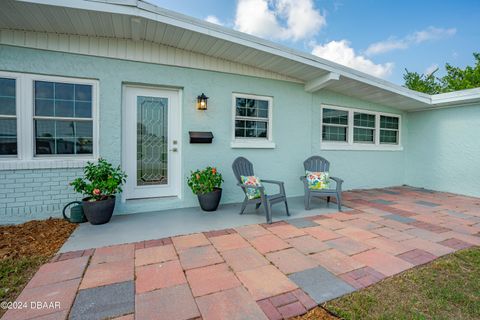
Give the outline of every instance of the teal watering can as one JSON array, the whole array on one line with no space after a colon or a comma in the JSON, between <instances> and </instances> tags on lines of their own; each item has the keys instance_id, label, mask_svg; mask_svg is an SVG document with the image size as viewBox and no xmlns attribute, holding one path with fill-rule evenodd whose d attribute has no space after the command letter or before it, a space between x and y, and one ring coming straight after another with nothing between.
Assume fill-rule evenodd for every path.
<instances>
[{"instance_id":1,"label":"teal watering can","mask_svg":"<svg viewBox=\"0 0 480 320\"><path fill-rule=\"evenodd\" d=\"M68 203L63 209L63 215L66 220L72 223L82 223L87 221L87 220L84 214L82 204L80 201L75 201ZM70 215L69 218L66 214L67 208L71 206L71 205L75 205L70 208Z\"/></svg>"}]
</instances>

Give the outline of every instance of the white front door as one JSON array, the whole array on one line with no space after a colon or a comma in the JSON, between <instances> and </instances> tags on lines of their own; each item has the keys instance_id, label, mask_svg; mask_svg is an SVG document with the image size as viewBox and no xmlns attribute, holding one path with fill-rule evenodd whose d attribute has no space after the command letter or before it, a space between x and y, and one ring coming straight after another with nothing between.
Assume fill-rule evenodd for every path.
<instances>
[{"instance_id":1,"label":"white front door","mask_svg":"<svg viewBox=\"0 0 480 320\"><path fill-rule=\"evenodd\" d=\"M181 131L180 104L180 92L176 90L148 88L143 87L125 86L124 91L123 114L123 163L128 176L124 191L124 199L131 199L174 196L179 196L181 173L180 143Z\"/></svg>"}]
</instances>

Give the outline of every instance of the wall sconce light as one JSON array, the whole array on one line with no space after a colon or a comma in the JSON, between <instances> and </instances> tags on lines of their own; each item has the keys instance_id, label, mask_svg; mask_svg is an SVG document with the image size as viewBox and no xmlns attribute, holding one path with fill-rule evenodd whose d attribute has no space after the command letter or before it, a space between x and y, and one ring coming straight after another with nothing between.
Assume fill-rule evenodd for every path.
<instances>
[{"instance_id":1,"label":"wall sconce light","mask_svg":"<svg viewBox=\"0 0 480 320\"><path fill-rule=\"evenodd\" d=\"M203 93L197 97L197 110L207 110L207 103L208 97Z\"/></svg>"}]
</instances>

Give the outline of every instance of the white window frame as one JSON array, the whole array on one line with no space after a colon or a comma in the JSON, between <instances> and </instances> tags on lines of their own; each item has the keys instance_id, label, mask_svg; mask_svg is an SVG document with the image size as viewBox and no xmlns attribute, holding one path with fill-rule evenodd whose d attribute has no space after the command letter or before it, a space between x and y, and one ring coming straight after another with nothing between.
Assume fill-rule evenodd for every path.
<instances>
[{"instance_id":1,"label":"white window frame","mask_svg":"<svg viewBox=\"0 0 480 320\"><path fill-rule=\"evenodd\" d=\"M273 132L272 128L273 120L273 112L272 114L273 106L273 97L269 96L265 96L249 94L237 93L232 93L232 135L231 148L275 148L275 143L273 140ZM261 100L268 101L268 123L267 138L245 138L235 137L235 121L237 117L236 114L236 98L241 98Z\"/></svg>"},{"instance_id":2,"label":"white window frame","mask_svg":"<svg viewBox=\"0 0 480 320\"><path fill-rule=\"evenodd\" d=\"M372 111L363 109L353 108L339 106L326 104L321 104L320 121L320 148L323 150L348 150L397 151L403 150L401 138L402 134L402 117L400 114L396 114ZM347 141L345 142L323 140L323 109L330 109L344 111L348 111ZM369 128L374 130L374 143L368 142L354 142L354 127L359 127L354 125L354 113L362 113L375 115L375 128ZM380 116L384 116L395 117L399 119L398 140L397 144L380 143Z\"/></svg>"},{"instance_id":3,"label":"white window frame","mask_svg":"<svg viewBox=\"0 0 480 320\"><path fill-rule=\"evenodd\" d=\"M16 103L17 125L17 156L0 157L0 170L31 169L54 168L70 168L83 167L89 161L94 161L98 159L99 151L99 128L98 113L99 85L98 80L33 74L0 71L0 77L5 78L11 78L16 80ZM43 155L35 156L34 117L34 81L42 81L92 85L92 110L93 132L93 154L79 155Z\"/></svg>"}]
</instances>

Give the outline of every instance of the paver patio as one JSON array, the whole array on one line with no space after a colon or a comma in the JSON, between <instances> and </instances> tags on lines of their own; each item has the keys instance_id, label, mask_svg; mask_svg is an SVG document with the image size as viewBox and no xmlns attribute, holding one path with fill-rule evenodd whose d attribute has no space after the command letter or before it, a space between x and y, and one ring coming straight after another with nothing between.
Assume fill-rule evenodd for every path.
<instances>
[{"instance_id":1,"label":"paver patio","mask_svg":"<svg viewBox=\"0 0 480 320\"><path fill-rule=\"evenodd\" d=\"M17 299L22 302L37 301L60 301L59 307L7 311L2 319L117 319L170 319L284 319L304 313L318 304L373 284L385 278L457 250L480 244L480 199L407 187L344 192L344 204L354 210L339 213L334 211L318 216L299 218L270 225L258 224L228 229L59 254L49 263L41 267Z\"/></svg>"}]
</instances>

